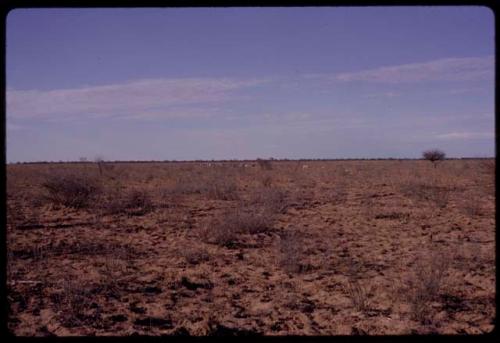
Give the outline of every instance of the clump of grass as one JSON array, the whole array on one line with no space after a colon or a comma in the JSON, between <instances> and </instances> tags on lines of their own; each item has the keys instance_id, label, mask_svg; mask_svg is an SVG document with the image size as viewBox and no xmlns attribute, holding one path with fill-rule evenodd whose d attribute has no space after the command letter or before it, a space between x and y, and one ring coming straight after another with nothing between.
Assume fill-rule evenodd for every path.
<instances>
[{"instance_id":1,"label":"clump of grass","mask_svg":"<svg viewBox=\"0 0 500 343\"><path fill-rule=\"evenodd\" d=\"M60 175L54 174L47 177L47 178L42 184L42 186L46 192L44 198L54 204L74 208L87 208L93 205L102 192L102 185L97 179L84 174L64 174Z\"/></svg>"},{"instance_id":2,"label":"clump of grass","mask_svg":"<svg viewBox=\"0 0 500 343\"><path fill-rule=\"evenodd\" d=\"M89 326L94 327L103 320L102 319L99 306L93 306L91 299L95 296L89 288L81 285L81 283L71 280L67 276L62 283L62 288L59 292L52 295L52 299L56 308L60 322L66 327Z\"/></svg>"},{"instance_id":3,"label":"clump of grass","mask_svg":"<svg viewBox=\"0 0 500 343\"><path fill-rule=\"evenodd\" d=\"M403 194L413 199L420 201L428 201L440 208L444 208L447 206L449 199L449 189L446 187L425 183L407 182L401 185L400 190Z\"/></svg>"},{"instance_id":4,"label":"clump of grass","mask_svg":"<svg viewBox=\"0 0 500 343\"><path fill-rule=\"evenodd\" d=\"M271 187L271 186L273 182L273 178L270 175L266 175L262 177L261 181L263 186L267 188L267 187Z\"/></svg>"},{"instance_id":5,"label":"clump of grass","mask_svg":"<svg viewBox=\"0 0 500 343\"><path fill-rule=\"evenodd\" d=\"M359 280L349 279L348 282L347 291L348 295L352 302L354 307L359 311L365 311L368 307L368 299L367 292L364 286L360 282Z\"/></svg>"},{"instance_id":6,"label":"clump of grass","mask_svg":"<svg viewBox=\"0 0 500 343\"><path fill-rule=\"evenodd\" d=\"M470 217L474 217L481 216L483 213L483 209L480 201L476 198L473 198L468 200L463 204L462 208L465 214L469 216Z\"/></svg>"},{"instance_id":7,"label":"clump of grass","mask_svg":"<svg viewBox=\"0 0 500 343\"><path fill-rule=\"evenodd\" d=\"M209 181L207 194L209 198L217 200L235 200L239 199L236 183L232 180L228 178L216 178Z\"/></svg>"},{"instance_id":8,"label":"clump of grass","mask_svg":"<svg viewBox=\"0 0 500 343\"><path fill-rule=\"evenodd\" d=\"M289 274L302 272L303 268L302 262L303 256L303 250L302 252L303 243L300 234L294 231L295 232L288 232L284 234L280 237L279 247L280 253L280 266Z\"/></svg>"},{"instance_id":9,"label":"clump of grass","mask_svg":"<svg viewBox=\"0 0 500 343\"><path fill-rule=\"evenodd\" d=\"M347 265L348 269L347 274L348 280L346 290L347 294L353 305L355 309L359 311L363 311L367 310L369 305L367 289L363 285L360 280L360 276L361 272L360 265L350 257L346 257L344 261Z\"/></svg>"},{"instance_id":10,"label":"clump of grass","mask_svg":"<svg viewBox=\"0 0 500 343\"><path fill-rule=\"evenodd\" d=\"M409 280L406 289L407 300L410 304L411 314L412 318L423 323L428 316L429 302L437 298L442 287L446 273L451 263L452 258L449 253L440 251L434 249L418 256L415 265L413 272Z\"/></svg>"},{"instance_id":11,"label":"clump of grass","mask_svg":"<svg viewBox=\"0 0 500 343\"><path fill-rule=\"evenodd\" d=\"M189 264L196 265L209 260L210 256L208 252L204 249L197 249L187 248L189 249L184 249L180 250L181 255L182 255Z\"/></svg>"}]
</instances>

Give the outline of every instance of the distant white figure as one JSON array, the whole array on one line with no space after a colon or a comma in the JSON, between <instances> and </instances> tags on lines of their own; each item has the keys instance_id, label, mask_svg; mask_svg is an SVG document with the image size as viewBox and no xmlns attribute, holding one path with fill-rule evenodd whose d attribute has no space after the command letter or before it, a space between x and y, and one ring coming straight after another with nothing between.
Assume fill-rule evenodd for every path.
<instances>
[{"instance_id":1,"label":"distant white figure","mask_svg":"<svg viewBox=\"0 0 500 343\"><path fill-rule=\"evenodd\" d=\"M302 169L307 169L310 167L307 165L302 165Z\"/></svg>"},{"instance_id":2,"label":"distant white figure","mask_svg":"<svg viewBox=\"0 0 500 343\"><path fill-rule=\"evenodd\" d=\"M244 164L244 168L247 168L251 166L248 164Z\"/></svg>"}]
</instances>

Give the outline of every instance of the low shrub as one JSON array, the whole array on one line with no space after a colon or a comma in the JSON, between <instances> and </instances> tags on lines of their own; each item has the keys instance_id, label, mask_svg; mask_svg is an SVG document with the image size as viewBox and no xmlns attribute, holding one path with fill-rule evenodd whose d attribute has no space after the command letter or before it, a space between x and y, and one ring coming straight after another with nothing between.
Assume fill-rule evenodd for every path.
<instances>
[{"instance_id":1,"label":"low shrub","mask_svg":"<svg viewBox=\"0 0 500 343\"><path fill-rule=\"evenodd\" d=\"M182 176L177 179L175 185L171 190L171 194L201 194L206 196L211 199L218 200L235 200L239 199L237 188L235 181L226 177L214 175L208 175L210 176L202 175L204 176L188 177Z\"/></svg>"},{"instance_id":2,"label":"low shrub","mask_svg":"<svg viewBox=\"0 0 500 343\"><path fill-rule=\"evenodd\" d=\"M150 195L145 190L132 190L122 193L115 191L108 195L107 200L102 204L106 213L111 214L141 215L146 214L154 210L155 207Z\"/></svg>"},{"instance_id":3,"label":"low shrub","mask_svg":"<svg viewBox=\"0 0 500 343\"><path fill-rule=\"evenodd\" d=\"M261 207L272 213L284 213L289 205L286 193L282 190L273 186L272 188L260 188L256 189L250 194L249 199L249 203L253 206Z\"/></svg>"},{"instance_id":4,"label":"low shrub","mask_svg":"<svg viewBox=\"0 0 500 343\"><path fill-rule=\"evenodd\" d=\"M258 158L257 161L257 162L261 169L266 170L272 170L272 164L270 160L267 160Z\"/></svg>"},{"instance_id":5,"label":"low shrub","mask_svg":"<svg viewBox=\"0 0 500 343\"><path fill-rule=\"evenodd\" d=\"M250 206L248 207L241 207L225 212L222 216L211 221L207 227L203 232L204 239L209 242L224 246L230 246L236 242L240 234L256 234L271 229L275 219L275 215L264 208L258 207Z\"/></svg>"},{"instance_id":6,"label":"low shrub","mask_svg":"<svg viewBox=\"0 0 500 343\"><path fill-rule=\"evenodd\" d=\"M67 174L59 175L55 174L47 177L47 178L42 184L42 186L46 192L44 196L45 199L54 204L75 208L84 208L91 207L102 193L102 186L98 179L82 174Z\"/></svg>"}]
</instances>

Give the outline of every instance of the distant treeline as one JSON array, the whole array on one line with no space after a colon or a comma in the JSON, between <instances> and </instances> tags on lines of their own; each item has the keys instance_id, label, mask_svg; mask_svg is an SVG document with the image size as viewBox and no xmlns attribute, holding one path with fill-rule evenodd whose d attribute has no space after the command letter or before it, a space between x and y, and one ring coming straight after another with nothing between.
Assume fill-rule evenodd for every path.
<instances>
[{"instance_id":1,"label":"distant treeline","mask_svg":"<svg viewBox=\"0 0 500 343\"><path fill-rule=\"evenodd\" d=\"M43 161L21 162L7 163L10 164L59 164L63 163L68 164L78 164L101 163L180 163L255 163L261 160L276 162L317 162L340 161L396 161L421 160L424 158L346 158L324 159L275 159L277 158L263 159L258 159L248 160L250 159L242 160L231 159L227 160L129 160L131 161L117 160L87 161ZM450 157L445 160L478 160L495 159L495 157L466 157L456 158Z\"/></svg>"}]
</instances>

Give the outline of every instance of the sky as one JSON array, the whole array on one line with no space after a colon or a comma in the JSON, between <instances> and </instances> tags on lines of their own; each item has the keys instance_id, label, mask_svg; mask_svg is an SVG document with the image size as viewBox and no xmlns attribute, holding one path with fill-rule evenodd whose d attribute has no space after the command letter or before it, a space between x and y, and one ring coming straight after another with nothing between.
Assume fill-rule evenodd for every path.
<instances>
[{"instance_id":1,"label":"sky","mask_svg":"<svg viewBox=\"0 0 500 343\"><path fill-rule=\"evenodd\" d=\"M6 126L7 162L32 161L73 161L81 158L113 160L190 160L276 158L419 158L424 150L438 147L452 157L487 157L495 155L494 75L495 71L494 16L489 8L476 6L451 7L320 7L280 8L32 9L17 9L8 13L6 31Z\"/></svg>"}]
</instances>

